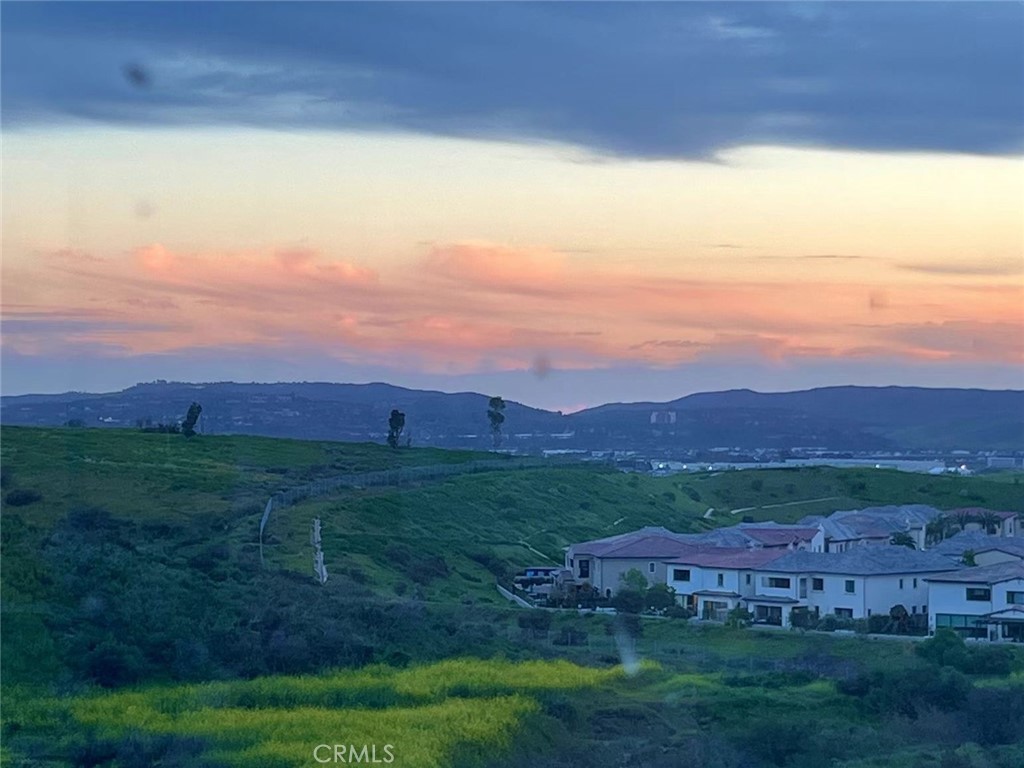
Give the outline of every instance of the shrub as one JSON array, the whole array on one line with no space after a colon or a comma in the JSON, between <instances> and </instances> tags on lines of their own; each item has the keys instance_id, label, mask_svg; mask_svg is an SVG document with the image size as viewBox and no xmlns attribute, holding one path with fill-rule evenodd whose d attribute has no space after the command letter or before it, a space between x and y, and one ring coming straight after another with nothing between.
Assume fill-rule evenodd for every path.
<instances>
[{"instance_id":1,"label":"shrub","mask_svg":"<svg viewBox=\"0 0 1024 768\"><path fill-rule=\"evenodd\" d=\"M831 614L827 614L822 616L817 623L816 628L818 631L833 632L839 627L839 621L835 615Z\"/></svg>"},{"instance_id":2,"label":"shrub","mask_svg":"<svg viewBox=\"0 0 1024 768\"><path fill-rule=\"evenodd\" d=\"M877 634L886 632L890 623L889 617L884 614L879 614L875 613L868 617L867 622L867 631L874 634Z\"/></svg>"},{"instance_id":3,"label":"shrub","mask_svg":"<svg viewBox=\"0 0 1024 768\"><path fill-rule=\"evenodd\" d=\"M729 611L726 622L727 626L734 627L747 627L752 621L755 616L742 605L738 605Z\"/></svg>"},{"instance_id":4,"label":"shrub","mask_svg":"<svg viewBox=\"0 0 1024 768\"><path fill-rule=\"evenodd\" d=\"M492 551L488 550L474 552L469 554L470 559L482 566L498 579L507 579L510 574L510 569L506 561L501 558Z\"/></svg>"},{"instance_id":5,"label":"shrub","mask_svg":"<svg viewBox=\"0 0 1024 768\"><path fill-rule=\"evenodd\" d=\"M688 608L678 605L669 606L665 611L665 616L672 619L681 619L685 620L690 618L694 615Z\"/></svg>"},{"instance_id":6,"label":"shrub","mask_svg":"<svg viewBox=\"0 0 1024 768\"><path fill-rule=\"evenodd\" d=\"M617 611L636 614L640 613L645 607L646 600L644 593L634 589L622 589L611 598L611 604Z\"/></svg>"},{"instance_id":7,"label":"shrub","mask_svg":"<svg viewBox=\"0 0 1024 768\"><path fill-rule=\"evenodd\" d=\"M815 617L805 607L796 607L791 610L789 617L789 623L791 628L798 629L813 629L817 624Z\"/></svg>"},{"instance_id":8,"label":"shrub","mask_svg":"<svg viewBox=\"0 0 1024 768\"><path fill-rule=\"evenodd\" d=\"M7 505L16 507L21 506L26 506L42 500L42 495L37 491L26 489L17 489L8 492L5 497Z\"/></svg>"},{"instance_id":9,"label":"shrub","mask_svg":"<svg viewBox=\"0 0 1024 768\"><path fill-rule=\"evenodd\" d=\"M1024 686L1015 685L1005 688L981 688L970 691L966 707L968 724L972 737L981 745L1010 744L1016 743L1024 739Z\"/></svg>"},{"instance_id":10,"label":"shrub","mask_svg":"<svg viewBox=\"0 0 1024 768\"><path fill-rule=\"evenodd\" d=\"M929 662L938 666L951 666L955 668L966 666L967 650L964 640L952 629L943 628L937 630L933 637L918 644L915 649L917 655Z\"/></svg>"},{"instance_id":11,"label":"shrub","mask_svg":"<svg viewBox=\"0 0 1024 768\"><path fill-rule=\"evenodd\" d=\"M646 593L646 606L657 611L664 611L676 604L676 594L674 589L665 584L657 584L650 587Z\"/></svg>"},{"instance_id":12,"label":"shrub","mask_svg":"<svg viewBox=\"0 0 1024 768\"><path fill-rule=\"evenodd\" d=\"M1001 646L986 647L982 646L976 646L968 649L968 667L962 671L983 675L1009 675L1013 671L1015 658L1012 648Z\"/></svg>"},{"instance_id":13,"label":"shrub","mask_svg":"<svg viewBox=\"0 0 1024 768\"><path fill-rule=\"evenodd\" d=\"M535 636L544 636L551 627L552 619L551 613L547 611L532 610L521 614L517 618L517 623L520 628L530 632Z\"/></svg>"},{"instance_id":14,"label":"shrub","mask_svg":"<svg viewBox=\"0 0 1024 768\"><path fill-rule=\"evenodd\" d=\"M95 649L86 654L83 660L85 674L94 681L104 687L116 687L138 681L144 674L145 661L137 648L124 645L114 640L107 640L98 645Z\"/></svg>"}]
</instances>

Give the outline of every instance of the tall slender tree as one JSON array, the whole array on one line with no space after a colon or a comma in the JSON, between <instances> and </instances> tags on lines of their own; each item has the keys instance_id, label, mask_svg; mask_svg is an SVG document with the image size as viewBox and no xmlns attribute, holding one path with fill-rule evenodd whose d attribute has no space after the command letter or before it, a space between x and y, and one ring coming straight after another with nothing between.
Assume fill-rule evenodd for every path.
<instances>
[{"instance_id":1,"label":"tall slender tree","mask_svg":"<svg viewBox=\"0 0 1024 768\"><path fill-rule=\"evenodd\" d=\"M195 428L202 411L202 406L196 402L192 402L187 412L185 419L182 424L181 431L187 438L193 437L196 433Z\"/></svg>"},{"instance_id":2,"label":"tall slender tree","mask_svg":"<svg viewBox=\"0 0 1024 768\"><path fill-rule=\"evenodd\" d=\"M405 414L397 409L392 409L388 423L389 429L387 440L388 445L396 449L399 447L399 439L404 428L405 424Z\"/></svg>"},{"instance_id":3,"label":"tall slender tree","mask_svg":"<svg viewBox=\"0 0 1024 768\"><path fill-rule=\"evenodd\" d=\"M502 440L502 426L505 420L504 411L505 407L505 403L500 396L495 396L490 399L487 414L490 424L494 448L500 448Z\"/></svg>"}]
</instances>

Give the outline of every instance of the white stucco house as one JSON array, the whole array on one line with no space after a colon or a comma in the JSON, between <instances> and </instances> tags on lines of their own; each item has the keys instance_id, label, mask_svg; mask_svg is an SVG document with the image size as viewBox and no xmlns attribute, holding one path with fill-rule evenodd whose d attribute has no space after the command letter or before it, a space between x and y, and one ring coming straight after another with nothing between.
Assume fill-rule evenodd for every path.
<instances>
[{"instance_id":1,"label":"white stucco house","mask_svg":"<svg viewBox=\"0 0 1024 768\"><path fill-rule=\"evenodd\" d=\"M824 549L824 541L820 528L813 526L782 525L774 523L757 523L725 527L698 534L678 534L662 527L648 527L615 536L574 544L566 549L565 568L571 570L576 583L590 583L602 596L609 597L621 589L623 575L634 568L643 574L649 585L667 583L666 563L678 557L704 551L722 549L749 550L771 550L777 553L816 547Z\"/></svg>"},{"instance_id":2,"label":"white stucco house","mask_svg":"<svg viewBox=\"0 0 1024 768\"><path fill-rule=\"evenodd\" d=\"M941 572L950 565L948 558L929 552L924 552L899 546L859 546L843 552L822 553L794 552L769 563L758 575L762 580L764 597L786 596L795 600L796 604L819 616L829 614L856 619L880 613L888 615L893 606L902 605L909 614L927 614L927 586L924 577ZM759 604L756 597L748 602L757 616ZM787 614L784 610L781 617L785 623Z\"/></svg>"},{"instance_id":3,"label":"white stucco house","mask_svg":"<svg viewBox=\"0 0 1024 768\"><path fill-rule=\"evenodd\" d=\"M902 605L909 614L928 614L928 587L924 577L949 571L952 562L941 555L894 546L881 547L857 547L841 553L824 553L804 551L774 552L770 550L726 550L691 553L667 561L668 583L681 597L681 602L695 610L697 618L719 620L740 604L753 614L755 622L789 626L793 609L804 609L817 616L829 614L855 619L868 617L876 613L888 614L895 605Z\"/></svg>"},{"instance_id":4,"label":"white stucco house","mask_svg":"<svg viewBox=\"0 0 1024 768\"><path fill-rule=\"evenodd\" d=\"M667 584L676 591L678 601L700 619L724 621L729 611L737 607L744 598L753 596L756 592L756 569L787 554L786 549L756 548L731 548L723 547L692 552L665 563L668 576Z\"/></svg>"},{"instance_id":5,"label":"white stucco house","mask_svg":"<svg viewBox=\"0 0 1024 768\"><path fill-rule=\"evenodd\" d=\"M932 634L939 628L951 628L966 637L1024 642L1024 561L1012 560L930 576L928 580L929 630Z\"/></svg>"}]
</instances>

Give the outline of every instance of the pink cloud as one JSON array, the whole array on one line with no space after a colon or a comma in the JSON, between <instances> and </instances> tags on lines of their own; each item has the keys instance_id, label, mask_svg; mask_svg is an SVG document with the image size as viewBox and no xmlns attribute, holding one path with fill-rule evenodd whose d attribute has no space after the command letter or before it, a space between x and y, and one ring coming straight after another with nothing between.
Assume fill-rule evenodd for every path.
<instances>
[{"instance_id":1,"label":"pink cloud","mask_svg":"<svg viewBox=\"0 0 1024 768\"><path fill-rule=\"evenodd\" d=\"M1020 361L1020 329L1024 323L1024 288L997 284L935 286L911 282L883 286L851 282L700 279L597 265L544 248L523 248L472 242L433 247L421 260L383 271L306 248L237 252L179 252L154 243L118 257L64 251L42 256L31 266L4 267L4 318L20 320L15 331L4 333L3 345L33 355L64 344L95 345L110 354L136 354L230 347L321 349L325 355L368 364L404 361L418 369L471 371L484 366L538 371L637 363L664 367L706 358L732 357L776 361L812 357L860 359L895 355L910 359ZM61 335L44 325L44 314L56 312L69 321L82 321ZM98 311L110 322L96 324Z\"/></svg>"}]
</instances>

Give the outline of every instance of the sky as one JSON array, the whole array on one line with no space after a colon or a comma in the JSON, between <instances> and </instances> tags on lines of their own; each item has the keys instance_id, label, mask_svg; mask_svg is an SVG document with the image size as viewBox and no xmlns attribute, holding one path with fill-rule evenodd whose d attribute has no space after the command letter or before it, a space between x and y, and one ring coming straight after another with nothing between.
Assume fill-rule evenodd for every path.
<instances>
[{"instance_id":1,"label":"sky","mask_svg":"<svg viewBox=\"0 0 1024 768\"><path fill-rule=\"evenodd\" d=\"M4 393L117 390L140 381L378 381L450 391L473 390L567 412L608 401L669 400L692 392L738 388L777 391L843 384L1024 388L1024 5L1017 3L52 3L5 3L2 10L2 306L0 387Z\"/></svg>"}]
</instances>

